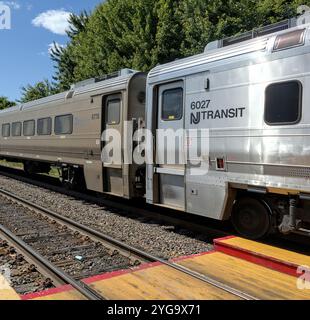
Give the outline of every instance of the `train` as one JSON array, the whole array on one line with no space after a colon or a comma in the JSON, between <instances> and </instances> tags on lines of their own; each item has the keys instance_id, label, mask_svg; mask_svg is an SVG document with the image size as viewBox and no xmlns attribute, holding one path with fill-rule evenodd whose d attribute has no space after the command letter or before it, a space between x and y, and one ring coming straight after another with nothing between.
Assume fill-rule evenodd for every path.
<instances>
[{"instance_id":1,"label":"train","mask_svg":"<svg viewBox=\"0 0 310 320\"><path fill-rule=\"evenodd\" d=\"M63 184L72 188L84 186L87 190L128 199L138 199L159 208L169 208L190 214L222 221L231 220L235 230L245 238L259 239L273 233L310 235L310 110L307 106L310 100L310 52L310 24L298 24L295 18L261 28L246 33L208 43L203 53L157 66L147 73L124 68L116 73L86 80L73 85L68 91L0 111L1 140L0 145L0 159L23 163L26 174L48 173L52 167L57 167ZM103 152L109 143L103 137L103 133L111 130L119 134L120 142L111 153L119 154L120 162L103 161ZM141 154L149 160L143 163L129 162L124 159L128 145L145 150ZM186 156L185 161L165 162L167 154L183 155L199 144L199 151ZM167 135L164 140L159 139L159 131L169 133L178 131L177 143L171 143ZM151 132L153 136L146 141L143 137L133 139L135 130Z\"/></svg>"}]
</instances>

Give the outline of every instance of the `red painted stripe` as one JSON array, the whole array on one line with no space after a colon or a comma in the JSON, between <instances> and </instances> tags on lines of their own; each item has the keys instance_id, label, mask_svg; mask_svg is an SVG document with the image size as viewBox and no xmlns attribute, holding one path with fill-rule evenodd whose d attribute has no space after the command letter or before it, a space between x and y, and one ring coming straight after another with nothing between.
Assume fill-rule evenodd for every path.
<instances>
[{"instance_id":1,"label":"red painted stripe","mask_svg":"<svg viewBox=\"0 0 310 320\"><path fill-rule=\"evenodd\" d=\"M21 300L31 300L37 298L46 296L60 293L69 291L73 289L74 288L70 285L65 285L55 288L48 289L40 292L38 292L22 295L20 296Z\"/></svg>"},{"instance_id":2,"label":"red painted stripe","mask_svg":"<svg viewBox=\"0 0 310 320\"><path fill-rule=\"evenodd\" d=\"M251 255L254 255L262 258L280 263L285 264L292 267L296 267L296 268L300 265L291 262L278 259L274 257L265 255L265 254L253 251L249 249L241 248L243 247L238 247L237 245L233 245L228 243L216 242L216 239L215 241L215 247L222 246L231 248L238 251L242 251Z\"/></svg>"},{"instance_id":3,"label":"red painted stripe","mask_svg":"<svg viewBox=\"0 0 310 320\"><path fill-rule=\"evenodd\" d=\"M120 276L127 274L136 272L163 265L159 262L155 262L153 263L147 263L131 269L124 269L106 273L81 280L86 284L90 284L98 281L105 280ZM69 285L65 285L60 287L50 289L39 292L24 295L20 295L22 300L31 300L37 298L43 297L60 293L66 292L75 289ZM208 254L214 253L216 251L212 250L210 251L192 255L184 256L171 260L172 262L176 262L201 256Z\"/></svg>"},{"instance_id":4,"label":"red painted stripe","mask_svg":"<svg viewBox=\"0 0 310 320\"><path fill-rule=\"evenodd\" d=\"M170 260L170 261L175 263L178 262L185 260L191 259L202 256L214 253L217 252L214 249L206 252L204 252L200 253L191 255L183 256L173 259Z\"/></svg>"},{"instance_id":5,"label":"red painted stripe","mask_svg":"<svg viewBox=\"0 0 310 320\"><path fill-rule=\"evenodd\" d=\"M110 272L95 276L85 279L82 280L84 283L89 284L99 281L104 280L110 279L116 277L123 275L140 271L144 270L161 265L161 263L157 262L153 262L155 263L142 264L142 265L132 269L121 270Z\"/></svg>"},{"instance_id":6,"label":"red painted stripe","mask_svg":"<svg viewBox=\"0 0 310 320\"><path fill-rule=\"evenodd\" d=\"M237 237L233 235L228 235L230 236L221 237L223 238L218 238L214 240L214 243L216 243L227 240L235 238L237 238Z\"/></svg>"},{"instance_id":7,"label":"red painted stripe","mask_svg":"<svg viewBox=\"0 0 310 320\"><path fill-rule=\"evenodd\" d=\"M82 280L84 283L89 284L93 283L97 281L104 280L119 276L138 271L143 270L160 265L160 263L156 262L154 263L143 264L133 269L125 269L106 273L85 279ZM74 288L70 285L66 285L46 290L39 292L23 295L21 297L22 300L29 300L55 294L66 292L71 290Z\"/></svg>"},{"instance_id":8,"label":"red painted stripe","mask_svg":"<svg viewBox=\"0 0 310 320\"><path fill-rule=\"evenodd\" d=\"M215 249L226 254L248 261L265 267L274 270L293 276L298 277L297 271L298 265L285 261L284 261L249 250L237 247L238 246L231 245L224 243L219 242L221 241L215 241Z\"/></svg>"}]
</instances>

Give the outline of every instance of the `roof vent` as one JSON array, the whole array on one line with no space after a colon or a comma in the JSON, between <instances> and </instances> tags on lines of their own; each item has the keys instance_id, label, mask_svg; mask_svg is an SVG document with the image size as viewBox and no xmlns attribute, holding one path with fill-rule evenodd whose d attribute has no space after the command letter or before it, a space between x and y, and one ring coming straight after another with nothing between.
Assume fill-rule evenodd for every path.
<instances>
[{"instance_id":1,"label":"roof vent","mask_svg":"<svg viewBox=\"0 0 310 320\"><path fill-rule=\"evenodd\" d=\"M213 41L207 44L207 46L205 48L205 52L206 52L217 49L222 47L222 40L217 40Z\"/></svg>"},{"instance_id":2,"label":"roof vent","mask_svg":"<svg viewBox=\"0 0 310 320\"><path fill-rule=\"evenodd\" d=\"M126 68L118 71L93 78L81 81L71 85L70 91L79 88L92 84L106 80L119 77L120 76L130 75L131 74L139 72L137 71L132 69Z\"/></svg>"},{"instance_id":3,"label":"roof vent","mask_svg":"<svg viewBox=\"0 0 310 320\"><path fill-rule=\"evenodd\" d=\"M305 40L305 33L306 29L302 29L298 30L295 30L284 34L278 35L275 41L274 48L275 51L294 47L303 45Z\"/></svg>"},{"instance_id":4,"label":"roof vent","mask_svg":"<svg viewBox=\"0 0 310 320\"><path fill-rule=\"evenodd\" d=\"M205 51L206 52L216 49L228 46L249 40L262 36L270 34L289 29L290 28L295 27L297 24L297 19L293 18L276 23L259 28L254 29L251 31L246 32L239 35L234 36L211 42L206 46Z\"/></svg>"},{"instance_id":5,"label":"roof vent","mask_svg":"<svg viewBox=\"0 0 310 320\"><path fill-rule=\"evenodd\" d=\"M120 72L120 76L128 75L133 74L138 72L137 70L126 68L122 69L118 72Z\"/></svg>"},{"instance_id":6,"label":"roof vent","mask_svg":"<svg viewBox=\"0 0 310 320\"><path fill-rule=\"evenodd\" d=\"M125 68L118 71L108 74L100 76L95 78L95 82L98 82L113 78L115 78L121 76L129 75L135 73L139 72L133 69Z\"/></svg>"},{"instance_id":7,"label":"roof vent","mask_svg":"<svg viewBox=\"0 0 310 320\"><path fill-rule=\"evenodd\" d=\"M75 91L73 90L69 90L71 91L67 91L69 92L67 93L65 98L68 99L74 98L73 97Z\"/></svg>"},{"instance_id":8,"label":"roof vent","mask_svg":"<svg viewBox=\"0 0 310 320\"><path fill-rule=\"evenodd\" d=\"M95 83L95 78L91 78L91 79L84 80L71 85L70 90L70 91L74 91L75 89L89 85Z\"/></svg>"}]
</instances>

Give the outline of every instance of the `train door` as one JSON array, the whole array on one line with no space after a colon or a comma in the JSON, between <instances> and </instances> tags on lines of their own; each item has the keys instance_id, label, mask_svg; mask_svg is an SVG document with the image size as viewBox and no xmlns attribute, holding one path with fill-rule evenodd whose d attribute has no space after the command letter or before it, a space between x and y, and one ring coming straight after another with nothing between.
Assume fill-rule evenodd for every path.
<instances>
[{"instance_id":1,"label":"train door","mask_svg":"<svg viewBox=\"0 0 310 320\"><path fill-rule=\"evenodd\" d=\"M184 94L183 81L180 81L163 85L158 88L158 112L156 142L156 170L159 180L159 203L163 205L176 208L176 209L185 210L185 173L184 152Z\"/></svg>"},{"instance_id":2,"label":"train door","mask_svg":"<svg viewBox=\"0 0 310 320\"><path fill-rule=\"evenodd\" d=\"M113 150L110 151L110 156L114 156L119 154L121 157L118 162L111 164L103 163L103 174L104 192L119 196L123 196L124 192L123 177L123 157L122 153L121 144L114 143L113 146ZM120 141L121 143L122 135L122 125L123 121L122 117L123 111L123 103L122 94L112 94L114 95L105 96L103 99L103 132L109 129L112 129L119 133ZM102 148L108 143L106 142L102 144ZM115 139L116 137L112 138Z\"/></svg>"}]
</instances>

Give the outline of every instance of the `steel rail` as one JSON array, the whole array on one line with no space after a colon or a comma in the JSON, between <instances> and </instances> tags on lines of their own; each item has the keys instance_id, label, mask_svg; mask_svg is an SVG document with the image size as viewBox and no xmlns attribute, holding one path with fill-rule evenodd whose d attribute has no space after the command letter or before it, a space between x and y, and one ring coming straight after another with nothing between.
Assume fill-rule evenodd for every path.
<instances>
[{"instance_id":1,"label":"steel rail","mask_svg":"<svg viewBox=\"0 0 310 320\"><path fill-rule=\"evenodd\" d=\"M126 250L147 260L151 262L158 262L196 279L225 291L238 297L245 300L259 300L255 297L225 284L208 276L199 273L189 269L176 263L157 257L151 254L113 238L103 233L88 227L73 220L69 218L63 216L51 210L38 205L31 202L16 195L11 192L7 191L0 187L0 193L20 203L33 208L44 213L45 214L62 221L68 224L73 226L78 229L82 232L86 232L103 240L111 243L116 246L120 247L122 250Z\"/></svg>"},{"instance_id":2,"label":"steel rail","mask_svg":"<svg viewBox=\"0 0 310 320\"><path fill-rule=\"evenodd\" d=\"M152 211L155 209L150 206L140 207L130 203L129 204L127 199L120 199L114 200L113 195L110 198L104 197L99 198L88 192L87 193L74 190L69 190L50 182L43 182L36 179L24 176L24 170L0 165L0 172L3 176L39 187L68 196L70 196L78 200L83 200L97 205L124 211L150 219L158 221L160 223L171 224L180 228L187 229L200 234L207 234L215 238L230 236L233 231L229 229L229 232L225 231L217 226L206 226L206 223L197 222L193 221L193 215L190 219L186 219L187 216L181 212L174 212L172 209L164 208L168 212L163 213ZM55 178L49 177L50 180L59 181ZM208 224L215 223L210 218ZM18 171L19 175L11 172ZM42 175L37 175L38 177L42 177Z\"/></svg>"},{"instance_id":3,"label":"steel rail","mask_svg":"<svg viewBox=\"0 0 310 320\"><path fill-rule=\"evenodd\" d=\"M47 269L53 274L60 278L65 282L73 287L85 297L90 300L105 300L104 298L91 288L87 285L81 282L74 279L70 276L55 266L50 262L38 253L18 237L14 234L8 229L1 225L0 226L0 231L4 234L14 242L26 252L37 260Z\"/></svg>"},{"instance_id":4,"label":"steel rail","mask_svg":"<svg viewBox=\"0 0 310 320\"><path fill-rule=\"evenodd\" d=\"M22 246L21 246L11 238L6 235L8 234L3 233L0 229L0 238L8 243L9 246L14 248L18 254L21 254L28 263L35 266L37 271L40 273L47 279L49 278L55 286L61 286L66 284L66 282L53 273L51 273L49 269L48 269L37 259L33 256L29 254L24 250Z\"/></svg>"}]
</instances>

